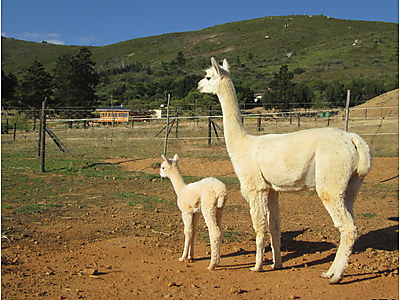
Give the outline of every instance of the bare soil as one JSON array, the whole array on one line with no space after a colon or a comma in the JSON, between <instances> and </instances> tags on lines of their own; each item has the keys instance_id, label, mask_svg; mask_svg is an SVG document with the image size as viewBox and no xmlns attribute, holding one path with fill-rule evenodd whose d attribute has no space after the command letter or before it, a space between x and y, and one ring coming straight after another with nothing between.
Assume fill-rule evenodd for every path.
<instances>
[{"instance_id":1,"label":"bare soil","mask_svg":"<svg viewBox=\"0 0 400 300\"><path fill-rule=\"evenodd\" d=\"M229 198L223 220L225 233L220 266L214 271L207 271L210 255L206 228L202 220L196 245L197 259L191 263L178 261L183 247L183 227L179 211L174 203L175 195L169 180L154 179L120 180L116 178L82 178L70 192L61 199L63 206L58 214L43 213L34 217L16 214L3 218L3 229L9 229L10 234L2 237L2 299L222 299L368 299L399 299L398 253L398 158L375 158L373 168L359 194L355 208L360 234L343 281L337 285L329 285L327 280L319 277L320 273L327 269L332 261L338 245L339 235L314 191L281 194L282 244L284 270L270 270L271 256L270 247L266 248L264 272L254 273L249 270L255 260L255 242L247 204L241 196L238 183L230 183L228 193ZM185 176L210 176L235 177L229 160L218 160L211 162L181 157L181 171ZM109 192L118 193L134 192L170 200L169 205L158 203L151 207L138 204L130 205L115 196L114 202L100 204ZM156 174L158 170L155 165L162 159L131 159L122 164L126 169ZM61 175L47 174L31 174L32 178L41 176L50 182Z\"/></svg>"}]
</instances>

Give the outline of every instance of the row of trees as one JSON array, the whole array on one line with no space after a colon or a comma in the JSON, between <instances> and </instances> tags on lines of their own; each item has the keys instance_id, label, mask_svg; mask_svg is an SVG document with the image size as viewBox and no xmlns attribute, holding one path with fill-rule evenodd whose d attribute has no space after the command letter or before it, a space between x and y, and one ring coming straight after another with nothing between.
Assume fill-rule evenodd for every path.
<instances>
[{"instance_id":1,"label":"row of trees","mask_svg":"<svg viewBox=\"0 0 400 300\"><path fill-rule=\"evenodd\" d=\"M52 108L63 108L64 115L71 117L83 117L89 115L94 108L99 105L109 106L111 97L114 105L122 104L136 110L148 110L153 109L165 102L166 94L170 93L173 97L172 104L182 110L196 113L200 110L219 109L218 103L214 96L199 93L196 88L201 76L185 73L184 66L188 63L183 52L179 52L175 58L169 62L163 62L157 67L144 66L140 62L129 64L119 63L107 69L95 70L95 65L91 58L91 53L88 48L82 47L77 54L64 54L58 58L51 72L47 72L43 65L35 60L31 66L24 70L19 80L11 73L6 74L2 70L2 103L3 107L39 108L43 100L47 99L48 105ZM355 79L345 83L337 81L331 82L315 81L307 84L294 82L294 76L301 73L297 68L291 73L287 65L282 65L279 71L273 74L272 80L266 84L266 91L260 102L254 103L254 91L242 84L240 80L234 80L239 101L242 108L248 108L262 105L267 109L288 110L296 108L325 107L333 107L344 106L347 88L352 91L351 105L357 105L388 90L383 82L366 79ZM83 111L68 112L67 108L90 108ZM119 78L114 76L112 82L110 75L120 74ZM164 76L156 76L156 72L162 72ZM105 100L100 102L99 97Z\"/></svg>"},{"instance_id":2,"label":"row of trees","mask_svg":"<svg viewBox=\"0 0 400 300\"><path fill-rule=\"evenodd\" d=\"M387 91L385 84L383 82L369 79L354 79L345 83L337 81L330 82L316 81L309 84L297 83L293 83L294 74L288 70L288 65L282 65L279 72L275 73L267 91L262 98L261 102L266 109L270 109L287 110L295 108L326 107L344 107L347 90L351 90L350 106L358 105L370 99Z\"/></svg>"},{"instance_id":3,"label":"row of trees","mask_svg":"<svg viewBox=\"0 0 400 300\"><path fill-rule=\"evenodd\" d=\"M88 48L82 47L76 55L68 54L61 55L57 60L54 68L51 73L47 72L43 65L39 61L34 60L31 66L24 70L20 80L17 80L16 76L11 73L5 74L2 70L2 88L7 92L2 94L2 106L5 108L12 107L29 108L33 111L37 108L41 107L41 103L45 100L49 107L53 108L62 107L94 107L98 104L98 99L96 95L96 87L99 82L99 75L94 69L94 63L91 58L91 52Z\"/></svg>"}]
</instances>

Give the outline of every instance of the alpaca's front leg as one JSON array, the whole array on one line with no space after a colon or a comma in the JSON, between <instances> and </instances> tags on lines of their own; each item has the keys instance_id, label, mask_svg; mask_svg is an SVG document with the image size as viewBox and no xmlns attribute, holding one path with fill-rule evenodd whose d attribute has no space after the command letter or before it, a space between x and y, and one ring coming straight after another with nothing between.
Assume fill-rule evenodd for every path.
<instances>
[{"instance_id":1,"label":"alpaca's front leg","mask_svg":"<svg viewBox=\"0 0 400 300\"><path fill-rule=\"evenodd\" d=\"M256 234L256 261L255 266L250 271L262 271L263 259L265 248L265 236L267 227L266 214L266 209L265 199L262 195L262 193L257 193L254 197L248 198L248 200L250 207L250 212L254 229Z\"/></svg>"},{"instance_id":2,"label":"alpaca's front leg","mask_svg":"<svg viewBox=\"0 0 400 300\"><path fill-rule=\"evenodd\" d=\"M193 225L192 227L193 214L191 213L186 212L182 212L182 217L184 224L184 233L185 237L184 248L182 256L179 260L179 261L183 261L187 258L191 262L192 258L189 254L193 237Z\"/></svg>"}]
</instances>

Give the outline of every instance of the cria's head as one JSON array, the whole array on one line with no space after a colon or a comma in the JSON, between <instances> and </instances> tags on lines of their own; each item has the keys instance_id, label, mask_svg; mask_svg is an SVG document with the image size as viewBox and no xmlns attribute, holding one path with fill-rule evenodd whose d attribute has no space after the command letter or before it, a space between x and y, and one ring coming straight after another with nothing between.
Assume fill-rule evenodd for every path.
<instances>
[{"instance_id":1,"label":"cria's head","mask_svg":"<svg viewBox=\"0 0 400 300\"><path fill-rule=\"evenodd\" d=\"M162 155L161 156L163 159L163 161L160 168L160 176L163 177L169 177L171 169L177 169L178 165L179 158L177 154L175 154L173 158L174 159L169 159Z\"/></svg>"},{"instance_id":2,"label":"cria's head","mask_svg":"<svg viewBox=\"0 0 400 300\"><path fill-rule=\"evenodd\" d=\"M229 65L226 59L223 60L223 65L221 66L218 64L216 60L212 56L211 61L212 66L206 70L206 75L203 79L199 81L198 86L198 90L203 93L217 94L219 87L219 83L221 79L225 76L229 76L230 75L229 70Z\"/></svg>"}]
</instances>

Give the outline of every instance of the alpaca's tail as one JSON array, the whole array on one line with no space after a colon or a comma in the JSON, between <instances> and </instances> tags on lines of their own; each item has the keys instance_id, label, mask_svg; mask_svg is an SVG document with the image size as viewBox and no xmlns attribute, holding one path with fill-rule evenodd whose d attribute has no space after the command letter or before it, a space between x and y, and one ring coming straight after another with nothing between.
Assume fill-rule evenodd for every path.
<instances>
[{"instance_id":1,"label":"alpaca's tail","mask_svg":"<svg viewBox=\"0 0 400 300\"><path fill-rule=\"evenodd\" d=\"M372 161L372 159L370 149L368 145L359 135L352 133L350 133L352 141L358 153L358 157L357 174L361 177L365 177L368 173L371 167Z\"/></svg>"}]
</instances>

